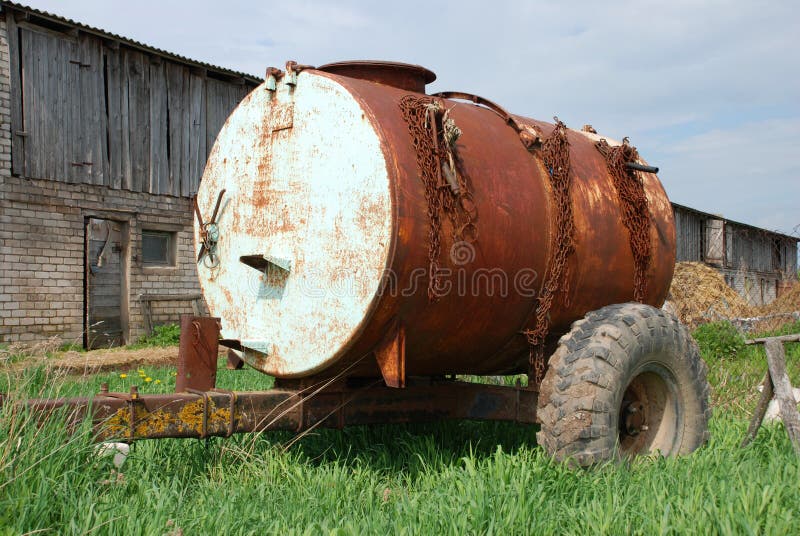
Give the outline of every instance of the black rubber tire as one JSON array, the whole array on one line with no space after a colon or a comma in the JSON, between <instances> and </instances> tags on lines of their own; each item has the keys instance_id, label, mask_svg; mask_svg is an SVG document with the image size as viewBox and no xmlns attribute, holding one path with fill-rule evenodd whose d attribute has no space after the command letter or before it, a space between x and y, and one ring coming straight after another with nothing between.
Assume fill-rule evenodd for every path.
<instances>
[{"instance_id":1,"label":"black rubber tire","mask_svg":"<svg viewBox=\"0 0 800 536\"><path fill-rule=\"evenodd\" d=\"M540 387L536 419L542 424L536 440L556 460L582 466L658 451L665 456L690 453L707 442L710 413L707 367L700 357L697 346L685 327L672 315L654 307L637 303L626 303L608 306L592 312L573 324L570 332L561 338Z\"/></svg>"}]
</instances>

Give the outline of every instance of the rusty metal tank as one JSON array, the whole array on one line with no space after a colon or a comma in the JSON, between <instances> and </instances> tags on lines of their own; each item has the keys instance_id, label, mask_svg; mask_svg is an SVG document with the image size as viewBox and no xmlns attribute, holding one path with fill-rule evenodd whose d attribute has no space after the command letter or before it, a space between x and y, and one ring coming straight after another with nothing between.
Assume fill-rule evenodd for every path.
<instances>
[{"instance_id":1,"label":"rusty metal tank","mask_svg":"<svg viewBox=\"0 0 800 536\"><path fill-rule=\"evenodd\" d=\"M424 96L425 87L436 75L420 66L383 62L346 62L315 68L288 63L285 70L268 69L267 80L240 103L222 128L210 154L197 197L196 247L200 283L211 314L221 318L223 338L254 368L283 379L333 374L383 376L390 385L402 386L406 376L510 373L528 371L530 347L525 331L536 329L536 310L557 250L559 216L551 179L536 146L554 131L551 123L510 115L477 98L465 103L464 95ZM594 133L568 129L571 182L568 195L574 225L563 275L547 313L547 345L589 311L634 299L635 261L618 191ZM675 259L675 234L671 205L655 173L639 173L648 205L644 230L649 239L649 257L641 301L660 307L669 288ZM421 148L413 130L436 128L449 121L450 147ZM423 154L438 154L436 185L425 180ZM413 125L409 120L409 102L426 105ZM429 292L432 268L437 269L433 295Z\"/></svg>"}]
</instances>

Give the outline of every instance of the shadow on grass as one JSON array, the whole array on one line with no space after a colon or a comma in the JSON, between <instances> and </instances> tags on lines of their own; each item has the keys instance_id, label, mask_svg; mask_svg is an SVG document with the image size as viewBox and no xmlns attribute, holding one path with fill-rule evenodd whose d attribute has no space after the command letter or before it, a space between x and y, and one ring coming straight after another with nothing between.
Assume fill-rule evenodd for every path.
<instances>
[{"instance_id":1,"label":"shadow on grass","mask_svg":"<svg viewBox=\"0 0 800 536\"><path fill-rule=\"evenodd\" d=\"M503 452L513 454L524 449L535 448L535 426L501 422L451 421L440 422L348 427L342 430L319 429L309 432L288 448L288 454L299 462L313 467L333 463L356 467L363 467L380 472L391 473L401 472L413 478L420 472L450 466L467 457L478 460L492 457L500 448ZM264 455L268 456L277 449L283 450L295 439L295 435L287 432L269 432L258 436L255 441L244 436L241 443L250 445L254 456Z\"/></svg>"}]
</instances>

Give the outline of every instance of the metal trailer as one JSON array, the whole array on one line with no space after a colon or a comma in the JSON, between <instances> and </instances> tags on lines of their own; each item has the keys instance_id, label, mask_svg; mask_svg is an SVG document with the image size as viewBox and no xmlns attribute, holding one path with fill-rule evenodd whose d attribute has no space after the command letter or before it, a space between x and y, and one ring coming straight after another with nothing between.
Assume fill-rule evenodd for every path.
<instances>
[{"instance_id":1,"label":"metal trailer","mask_svg":"<svg viewBox=\"0 0 800 536\"><path fill-rule=\"evenodd\" d=\"M273 429L306 430L315 427L453 418L505 420L542 425L536 439L555 458L586 465L624 455L658 451L666 455L692 452L706 440L709 414L706 369L686 328L660 308L668 290L675 261L675 230L671 205L655 173L631 145L601 138L589 125L579 130L513 115L484 98L455 91L428 95L424 89L436 76L420 66L383 62L344 62L315 68L288 62L284 69L268 68L265 82L243 100L224 125L211 152L195 203L199 282L214 319L183 319L179 394L156 395L100 393L92 399L31 402L40 409L69 405L93 414L103 438L200 437ZM212 388L218 340L250 366L277 377L275 390L239 394ZM456 375L503 375L527 373L528 386L505 387L456 381Z\"/></svg>"}]
</instances>

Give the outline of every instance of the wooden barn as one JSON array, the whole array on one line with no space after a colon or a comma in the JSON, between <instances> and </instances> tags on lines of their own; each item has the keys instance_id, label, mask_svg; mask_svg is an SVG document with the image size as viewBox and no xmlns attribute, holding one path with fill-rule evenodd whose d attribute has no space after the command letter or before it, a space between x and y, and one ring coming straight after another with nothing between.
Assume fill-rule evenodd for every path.
<instances>
[{"instance_id":1,"label":"wooden barn","mask_svg":"<svg viewBox=\"0 0 800 536\"><path fill-rule=\"evenodd\" d=\"M209 151L228 113L261 81L251 76L184 58L98 29L14 3L0 1L0 264L0 341L38 340L54 335L88 347L118 345L132 341L158 323L177 321L179 314L203 309L195 267L190 197L196 190Z\"/></svg>"},{"instance_id":2,"label":"wooden barn","mask_svg":"<svg viewBox=\"0 0 800 536\"><path fill-rule=\"evenodd\" d=\"M184 58L77 22L14 3L0 1L0 276L0 342L41 340L53 336L91 348L129 343L159 323L176 322L181 313L204 311L194 259L191 201L213 142L230 111L261 82L256 77ZM674 204L678 236L678 261L703 261L721 270L728 282L752 303L769 303L797 274L797 238L768 231Z\"/></svg>"},{"instance_id":3,"label":"wooden barn","mask_svg":"<svg viewBox=\"0 0 800 536\"><path fill-rule=\"evenodd\" d=\"M677 238L677 261L695 261L704 262L717 269L723 274L727 283L744 297L750 305L762 305L770 303L778 297L783 289L797 281L798 238L726 219L721 216L704 212L678 204L673 203Z\"/></svg>"}]
</instances>

